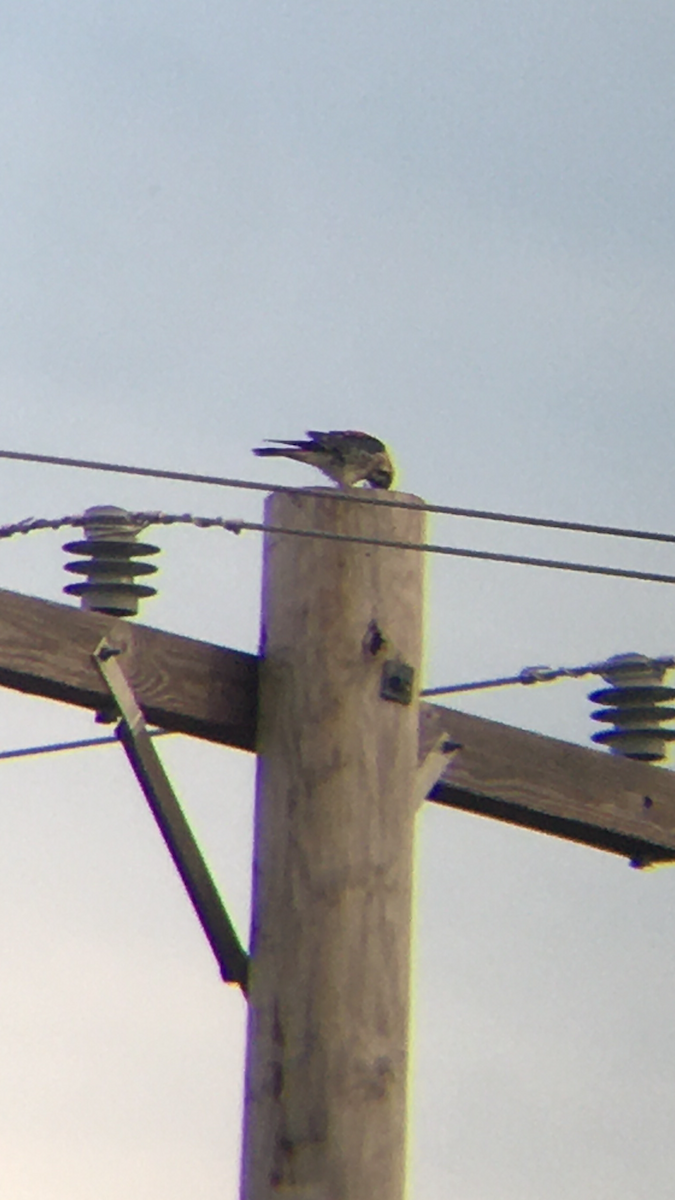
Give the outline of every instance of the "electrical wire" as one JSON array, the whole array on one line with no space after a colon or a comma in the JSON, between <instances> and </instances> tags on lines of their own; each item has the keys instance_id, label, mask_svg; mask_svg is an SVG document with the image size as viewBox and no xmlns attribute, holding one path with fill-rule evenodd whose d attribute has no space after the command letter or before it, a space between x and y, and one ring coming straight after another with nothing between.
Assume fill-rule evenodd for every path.
<instances>
[{"instance_id":1,"label":"electrical wire","mask_svg":"<svg viewBox=\"0 0 675 1200\"><path fill-rule=\"evenodd\" d=\"M48 529L54 531L67 526L82 527L85 519L81 514L54 519L44 518L26 518L14 523L5 525L0 527L0 539L6 539L21 534L27 534L37 531Z\"/></svg>"},{"instance_id":2,"label":"electrical wire","mask_svg":"<svg viewBox=\"0 0 675 1200\"><path fill-rule=\"evenodd\" d=\"M385 504L395 508L420 510L432 513L481 520L639 540L675 544L675 534L671 534L589 523L536 517L453 506L421 503L396 499L392 496L379 498L370 493L361 494L358 490L348 492L335 489L329 494L343 502ZM0 450L0 459L67 467L249 490L295 494L316 493L317 489L282 485L209 475L115 464L98 461L12 451Z\"/></svg>"},{"instance_id":3,"label":"electrical wire","mask_svg":"<svg viewBox=\"0 0 675 1200\"><path fill-rule=\"evenodd\" d=\"M171 514L160 511L128 513L123 514L125 525L138 533L154 525L190 524L198 528L221 528L234 533L240 533L244 524L241 520L218 517L203 517L188 513ZM89 514L77 514L54 519L48 518L26 518L14 523L0 526L0 540L43 530L57 531L64 527L84 527L93 520ZM96 525L117 524L120 519L119 513L113 516L96 514Z\"/></svg>"},{"instance_id":4,"label":"electrical wire","mask_svg":"<svg viewBox=\"0 0 675 1200\"><path fill-rule=\"evenodd\" d=\"M554 668L546 666L525 667L516 675L472 682L424 689L419 692L422 697L435 696L516 685L524 685L529 686L534 684L552 682L562 678L579 678L593 674L602 675L609 665L606 661L587 664L583 666ZM675 666L675 658L664 656L653 660L653 662L669 669Z\"/></svg>"},{"instance_id":5,"label":"electrical wire","mask_svg":"<svg viewBox=\"0 0 675 1200\"><path fill-rule=\"evenodd\" d=\"M419 693L421 697L431 697L517 685L531 686L535 684L553 682L563 678L579 678L590 675L602 675L608 666L607 660L578 666L554 668L547 666L524 667L517 675L423 689ZM0 751L0 760L20 758L57 752L119 743L117 735ZM675 656L662 656L652 661L668 669L675 667ZM151 729L147 731L152 738L169 735L174 731L159 729Z\"/></svg>"},{"instance_id":6,"label":"electrical wire","mask_svg":"<svg viewBox=\"0 0 675 1200\"><path fill-rule=\"evenodd\" d=\"M566 672L559 673L553 669L548 674L548 668L537 668L533 669L525 668L520 674L515 675L465 683L422 689L419 695L424 697L437 696L517 685L531 685L537 683L552 682L564 676ZM533 671L542 672L541 676L535 676Z\"/></svg>"},{"instance_id":7,"label":"electrical wire","mask_svg":"<svg viewBox=\"0 0 675 1200\"><path fill-rule=\"evenodd\" d=\"M675 576L652 572L645 572L629 569L601 566L495 552L452 547L427 543L417 543L340 534L323 531L293 529L285 527L239 520L228 522L226 526L233 532L247 530L376 546L467 558L477 560L541 567L551 569L662 583L675 584Z\"/></svg>"},{"instance_id":8,"label":"electrical wire","mask_svg":"<svg viewBox=\"0 0 675 1200\"><path fill-rule=\"evenodd\" d=\"M116 735L58 743L0 751L0 760L20 758L77 749L112 744L120 744ZM173 731L161 729L152 729L147 731L150 737L158 737L171 734Z\"/></svg>"},{"instance_id":9,"label":"electrical wire","mask_svg":"<svg viewBox=\"0 0 675 1200\"><path fill-rule=\"evenodd\" d=\"M217 527L236 534L246 531L269 533L404 550L495 562L658 583L675 584L674 575L623 568L602 566L566 561L455 547L430 543L417 543L334 533L328 531L296 529L233 518L211 517L199 517L192 514L169 514L161 512L126 513L127 521L141 530L152 525L185 523L201 528ZM56 529L63 525L84 525L88 518L68 516L57 520L28 519L11 526L0 527L0 538L44 528Z\"/></svg>"},{"instance_id":10,"label":"electrical wire","mask_svg":"<svg viewBox=\"0 0 675 1200\"><path fill-rule=\"evenodd\" d=\"M142 529L155 524L188 523L200 528L219 527L236 534L246 530L402 549L489 561L653 582L675 584L675 576L657 573L430 544L360 537L315 530L300 530L235 519L197 517L191 514L168 514L160 512L128 514L128 521ZM383 504L402 509L411 509L453 516L553 529L675 544L675 535L618 527L534 517L441 505L426 504L340 491L331 491L330 495L342 501ZM317 490L223 477L12 451L0 450L3 459L251 490L295 494L315 494ZM597 673L604 664L590 664L577 668L526 667L517 675L421 690L421 696L434 696L521 684L526 685ZM30 518L0 528L0 539L44 529L56 530L65 526L83 526L85 517L71 515L58 519ZM110 736L0 752L0 760L116 743L118 738ZM170 731L152 729L150 736L161 736ZM661 659L665 666L675 666L675 659Z\"/></svg>"}]
</instances>

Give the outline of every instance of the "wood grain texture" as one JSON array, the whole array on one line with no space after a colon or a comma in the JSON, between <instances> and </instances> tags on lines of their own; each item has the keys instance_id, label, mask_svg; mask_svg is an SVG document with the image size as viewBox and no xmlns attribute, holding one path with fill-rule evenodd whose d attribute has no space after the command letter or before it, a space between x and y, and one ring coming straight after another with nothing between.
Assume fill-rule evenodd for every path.
<instances>
[{"instance_id":1,"label":"wood grain texture","mask_svg":"<svg viewBox=\"0 0 675 1200\"><path fill-rule=\"evenodd\" d=\"M260 718L243 1185L244 1200L375 1200L401 1200L404 1180L411 890L418 709L380 698L380 678L384 661L400 657L420 672L423 556L400 550L268 535L265 556ZM392 539L423 540L423 513L379 506L342 504L327 494L276 496L267 503L267 523Z\"/></svg>"},{"instance_id":2,"label":"wood grain texture","mask_svg":"<svg viewBox=\"0 0 675 1200\"><path fill-rule=\"evenodd\" d=\"M438 705L422 704L420 715L420 757L445 733L461 746L446 768L441 780L428 796L434 801L558 836L631 858L640 864L675 858L675 774L662 768L614 756L463 713Z\"/></svg>"},{"instance_id":3,"label":"wood grain texture","mask_svg":"<svg viewBox=\"0 0 675 1200\"><path fill-rule=\"evenodd\" d=\"M620 758L425 702L420 707L420 759L444 731L463 746L430 796L430 800L562 837L645 862L673 857L675 850L675 774L665 769ZM252 655L0 589L0 685L95 710L105 706L109 695L90 657L104 633L125 649L126 670L148 720L170 729L252 751L256 745L257 658Z\"/></svg>"},{"instance_id":4,"label":"wood grain texture","mask_svg":"<svg viewBox=\"0 0 675 1200\"><path fill-rule=\"evenodd\" d=\"M105 708L111 697L91 657L100 639L106 634L114 646L122 648L124 669L147 719L161 727L249 750L254 749L257 695L257 660L255 656L59 604L0 590L0 685L95 710Z\"/></svg>"}]
</instances>

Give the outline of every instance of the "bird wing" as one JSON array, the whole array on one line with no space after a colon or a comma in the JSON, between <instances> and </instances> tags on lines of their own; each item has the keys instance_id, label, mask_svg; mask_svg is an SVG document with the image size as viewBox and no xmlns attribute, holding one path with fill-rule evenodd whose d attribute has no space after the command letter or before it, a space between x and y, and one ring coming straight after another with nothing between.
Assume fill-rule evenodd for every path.
<instances>
[{"instance_id":1,"label":"bird wing","mask_svg":"<svg viewBox=\"0 0 675 1200\"><path fill-rule=\"evenodd\" d=\"M327 432L307 431L308 437L312 438L321 448L342 457L351 450L359 450L375 454L385 451L385 444L373 436L359 431L331 431Z\"/></svg>"}]
</instances>

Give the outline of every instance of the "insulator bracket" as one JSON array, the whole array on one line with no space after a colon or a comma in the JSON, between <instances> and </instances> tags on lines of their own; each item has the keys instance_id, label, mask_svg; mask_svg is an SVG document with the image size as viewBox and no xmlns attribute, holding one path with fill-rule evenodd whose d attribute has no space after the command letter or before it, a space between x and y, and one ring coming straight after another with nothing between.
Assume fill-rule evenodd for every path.
<instances>
[{"instance_id":1,"label":"insulator bracket","mask_svg":"<svg viewBox=\"0 0 675 1200\"><path fill-rule=\"evenodd\" d=\"M137 614L140 600L156 594L155 587L137 582L137 578L154 574L158 568L153 564L135 560L159 553L159 547L137 541L139 530L125 510L114 506L96 506L85 511L83 523L86 538L65 544L63 549L71 553L83 556L83 560L65 563L65 570L72 574L84 576L82 580L68 585L63 589L66 594L79 596L82 609L102 612L116 616L131 616Z\"/></svg>"},{"instance_id":2,"label":"insulator bracket","mask_svg":"<svg viewBox=\"0 0 675 1200\"><path fill-rule=\"evenodd\" d=\"M648 762L658 762L666 758L668 742L675 741L675 729L663 728L664 724L675 720L675 708L667 702L675 700L675 689L661 684L667 668L661 661L634 653L616 656L605 663L601 675L611 686L595 690L588 696L592 702L602 706L591 713L591 720L611 726L592 734L592 740L597 744L608 747L610 753Z\"/></svg>"}]
</instances>

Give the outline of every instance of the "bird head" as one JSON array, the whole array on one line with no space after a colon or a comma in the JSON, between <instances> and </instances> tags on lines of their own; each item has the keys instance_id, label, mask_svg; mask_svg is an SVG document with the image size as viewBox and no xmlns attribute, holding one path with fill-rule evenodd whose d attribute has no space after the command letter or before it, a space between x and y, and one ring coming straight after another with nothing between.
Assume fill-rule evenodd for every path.
<instances>
[{"instance_id":1,"label":"bird head","mask_svg":"<svg viewBox=\"0 0 675 1200\"><path fill-rule=\"evenodd\" d=\"M374 488L383 489L389 489L393 483L394 475L394 470L391 461L386 453L376 456L377 461L374 461L370 469L366 478L369 485Z\"/></svg>"}]
</instances>

